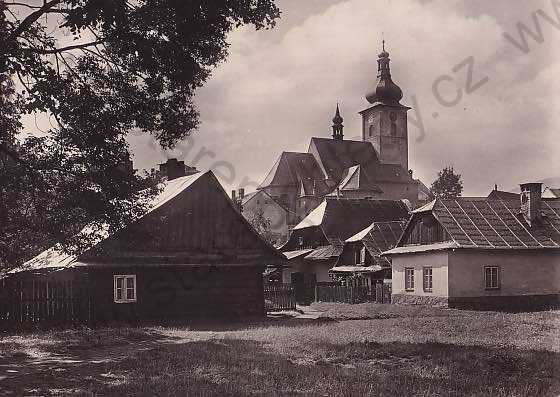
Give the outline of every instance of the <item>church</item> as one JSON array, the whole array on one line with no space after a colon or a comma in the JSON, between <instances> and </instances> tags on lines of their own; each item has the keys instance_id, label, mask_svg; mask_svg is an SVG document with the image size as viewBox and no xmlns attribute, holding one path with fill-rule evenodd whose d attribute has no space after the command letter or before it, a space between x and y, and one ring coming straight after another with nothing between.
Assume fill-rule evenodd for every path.
<instances>
[{"instance_id":1,"label":"church","mask_svg":"<svg viewBox=\"0 0 560 397\"><path fill-rule=\"evenodd\" d=\"M278 243L285 241L292 229L327 197L354 199L373 199L404 200L412 208L429 198L429 191L422 182L413 178L408 162L408 144L407 113L411 108L402 104L403 92L392 79L390 71L390 59L383 42L383 49L377 60L378 67L376 84L365 96L369 106L360 112L362 119L362 141L345 140L343 120L338 104L332 122L332 138L312 137L307 152L283 152L279 157L256 192L238 197L243 213L248 219L260 212L271 221L271 229Z\"/></svg>"}]
</instances>

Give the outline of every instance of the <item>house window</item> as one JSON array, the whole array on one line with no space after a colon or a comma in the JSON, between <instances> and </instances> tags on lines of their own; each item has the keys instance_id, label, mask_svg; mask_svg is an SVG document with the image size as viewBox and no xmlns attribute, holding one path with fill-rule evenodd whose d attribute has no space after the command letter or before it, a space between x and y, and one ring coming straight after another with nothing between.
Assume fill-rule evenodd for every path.
<instances>
[{"instance_id":1,"label":"house window","mask_svg":"<svg viewBox=\"0 0 560 397\"><path fill-rule=\"evenodd\" d=\"M374 134L374 125L370 125L369 128L369 135L371 138Z\"/></svg>"},{"instance_id":2,"label":"house window","mask_svg":"<svg viewBox=\"0 0 560 397\"><path fill-rule=\"evenodd\" d=\"M432 292L432 267L424 267L423 270L423 288L425 292Z\"/></svg>"},{"instance_id":3,"label":"house window","mask_svg":"<svg viewBox=\"0 0 560 397\"><path fill-rule=\"evenodd\" d=\"M136 275L114 275L114 303L129 303L136 302L137 298L136 291Z\"/></svg>"},{"instance_id":4,"label":"house window","mask_svg":"<svg viewBox=\"0 0 560 397\"><path fill-rule=\"evenodd\" d=\"M363 264L365 264L366 251L364 246L360 250L356 250L354 253L354 263L358 265Z\"/></svg>"},{"instance_id":5,"label":"house window","mask_svg":"<svg viewBox=\"0 0 560 397\"><path fill-rule=\"evenodd\" d=\"M301 246L303 246L304 241L302 236L299 236L298 239L298 244Z\"/></svg>"},{"instance_id":6,"label":"house window","mask_svg":"<svg viewBox=\"0 0 560 397\"><path fill-rule=\"evenodd\" d=\"M499 283L499 267L497 266L485 266L484 268L485 288L488 289L498 289L500 288Z\"/></svg>"},{"instance_id":7,"label":"house window","mask_svg":"<svg viewBox=\"0 0 560 397\"><path fill-rule=\"evenodd\" d=\"M405 268L405 290L408 291L413 291L414 289L414 268Z\"/></svg>"}]
</instances>

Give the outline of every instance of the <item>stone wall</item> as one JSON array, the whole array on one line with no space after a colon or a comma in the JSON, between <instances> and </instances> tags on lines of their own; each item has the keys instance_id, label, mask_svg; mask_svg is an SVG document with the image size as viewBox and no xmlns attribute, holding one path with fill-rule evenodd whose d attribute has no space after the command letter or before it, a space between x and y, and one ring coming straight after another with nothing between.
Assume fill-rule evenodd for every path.
<instances>
[{"instance_id":1,"label":"stone wall","mask_svg":"<svg viewBox=\"0 0 560 397\"><path fill-rule=\"evenodd\" d=\"M424 296L408 294L393 294L391 298L391 303L396 304L420 305L424 305L436 307L448 307L448 298L439 296Z\"/></svg>"}]
</instances>

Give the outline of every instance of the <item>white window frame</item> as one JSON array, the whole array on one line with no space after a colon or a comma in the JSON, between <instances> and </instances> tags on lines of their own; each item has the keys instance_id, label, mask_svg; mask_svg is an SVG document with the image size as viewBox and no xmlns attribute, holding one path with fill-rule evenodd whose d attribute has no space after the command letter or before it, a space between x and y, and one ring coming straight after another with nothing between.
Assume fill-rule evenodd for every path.
<instances>
[{"instance_id":1,"label":"white window frame","mask_svg":"<svg viewBox=\"0 0 560 397\"><path fill-rule=\"evenodd\" d=\"M500 268L499 266L495 266L489 265L483 267L484 277L484 286L486 290L496 290L500 289L500 280L501 282ZM490 281L487 277L487 270L493 270L491 269L495 269L495 280L492 280L492 274L490 277ZM496 282L491 282L494 281Z\"/></svg>"},{"instance_id":2,"label":"white window frame","mask_svg":"<svg viewBox=\"0 0 560 397\"><path fill-rule=\"evenodd\" d=\"M137 303L137 288L136 275L132 275L114 275L114 303ZM131 299L127 298L127 287L126 287L128 278L133 280L133 298ZM123 294L121 299L118 299L117 289L117 283L119 279L123 279Z\"/></svg>"},{"instance_id":3,"label":"white window frame","mask_svg":"<svg viewBox=\"0 0 560 397\"><path fill-rule=\"evenodd\" d=\"M423 266L423 290L426 292L432 292L433 290L433 267L429 266L425 266L424 268Z\"/></svg>"},{"instance_id":4,"label":"white window frame","mask_svg":"<svg viewBox=\"0 0 560 397\"><path fill-rule=\"evenodd\" d=\"M415 286L415 282L414 277L415 279L415 273L414 268L406 267L404 270L405 291L414 291ZM408 276L409 272L411 275L410 279Z\"/></svg>"}]
</instances>

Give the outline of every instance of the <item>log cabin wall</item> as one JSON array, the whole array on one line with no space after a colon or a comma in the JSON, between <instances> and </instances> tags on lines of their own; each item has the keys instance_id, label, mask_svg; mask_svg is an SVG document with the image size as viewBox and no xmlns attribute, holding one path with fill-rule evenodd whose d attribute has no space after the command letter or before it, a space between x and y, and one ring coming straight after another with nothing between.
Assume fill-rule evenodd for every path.
<instances>
[{"instance_id":1,"label":"log cabin wall","mask_svg":"<svg viewBox=\"0 0 560 397\"><path fill-rule=\"evenodd\" d=\"M129 266L106 269L97 269L92 275L93 295L92 299L93 313L93 321L97 324L117 322L129 323L160 322L198 318L209 319L231 317L252 317L265 315L262 275L262 266L209 266L199 267L171 266L161 267ZM136 275L136 303L114 303L114 275Z\"/></svg>"}]
</instances>

